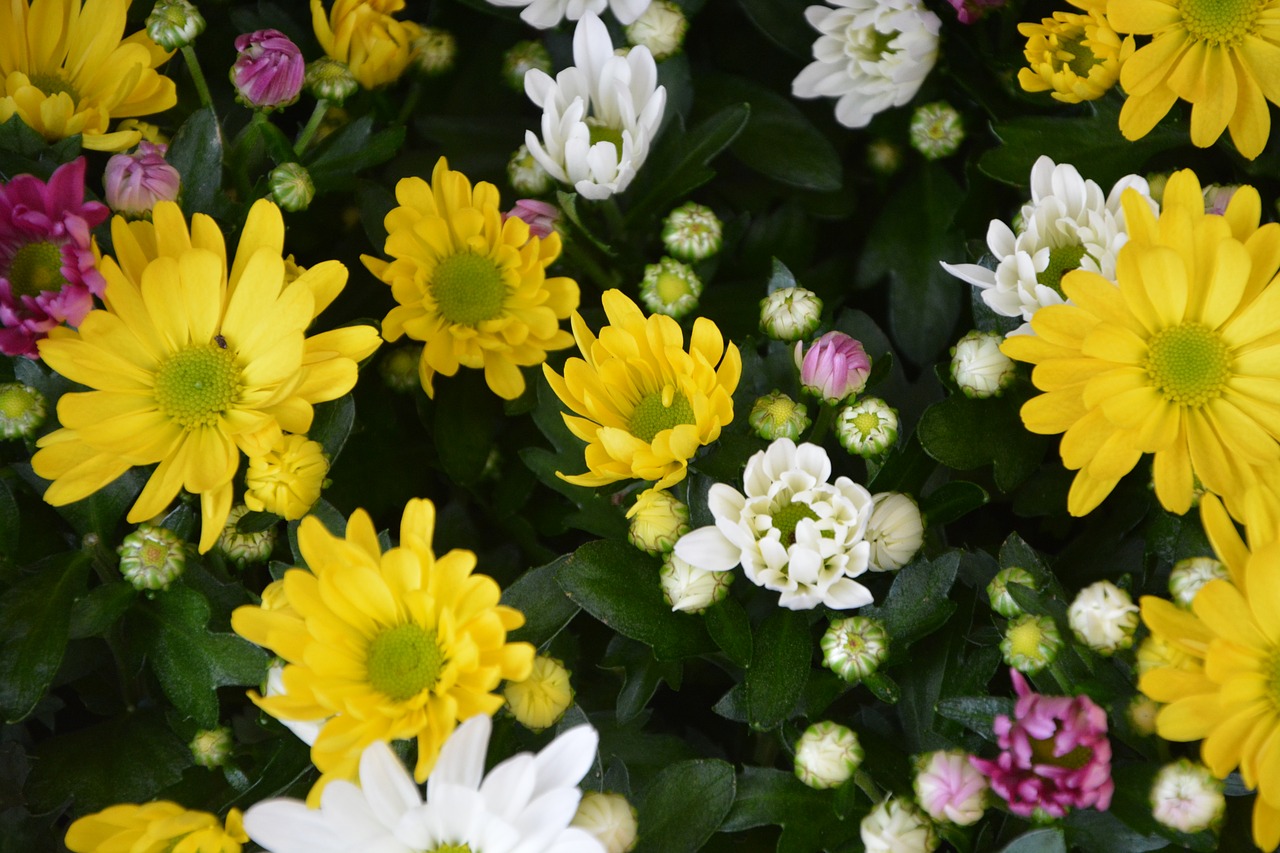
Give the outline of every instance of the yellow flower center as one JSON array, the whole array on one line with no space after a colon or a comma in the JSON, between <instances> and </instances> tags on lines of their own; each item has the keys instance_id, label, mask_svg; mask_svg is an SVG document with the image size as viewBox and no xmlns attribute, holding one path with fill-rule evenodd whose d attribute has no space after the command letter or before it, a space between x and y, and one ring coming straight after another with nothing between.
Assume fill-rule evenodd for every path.
<instances>
[{"instance_id":1,"label":"yellow flower center","mask_svg":"<svg viewBox=\"0 0 1280 853\"><path fill-rule=\"evenodd\" d=\"M21 419L31 416L36 408L37 401L24 385L17 383L0 384L0 421L6 421L15 422Z\"/></svg>"},{"instance_id":2,"label":"yellow flower center","mask_svg":"<svg viewBox=\"0 0 1280 853\"><path fill-rule=\"evenodd\" d=\"M696 423L693 408L685 395L671 386L667 386L661 391L648 394L637 404L630 417L628 427L634 436L647 443L651 443L658 433L679 425Z\"/></svg>"},{"instance_id":3,"label":"yellow flower center","mask_svg":"<svg viewBox=\"0 0 1280 853\"><path fill-rule=\"evenodd\" d=\"M457 845L451 844L444 844L432 848L424 853L472 853L471 848L466 844Z\"/></svg>"},{"instance_id":4,"label":"yellow flower center","mask_svg":"<svg viewBox=\"0 0 1280 853\"><path fill-rule=\"evenodd\" d=\"M1260 8L1266 4L1253 0L1183 0L1179 3L1184 28L1195 39L1211 42L1215 45L1235 45L1243 41L1244 37L1252 33Z\"/></svg>"},{"instance_id":5,"label":"yellow flower center","mask_svg":"<svg viewBox=\"0 0 1280 853\"><path fill-rule=\"evenodd\" d=\"M799 522L804 519L816 520L818 516L807 504L790 502L772 513L772 524L781 534L780 539L782 546L787 547L795 543L795 529Z\"/></svg>"},{"instance_id":6,"label":"yellow flower center","mask_svg":"<svg viewBox=\"0 0 1280 853\"><path fill-rule=\"evenodd\" d=\"M1043 658L1045 653L1041 646L1044 639L1043 633L1036 619L1027 619L1011 624L1007 634L1011 651L1014 656L1037 659Z\"/></svg>"},{"instance_id":7,"label":"yellow flower center","mask_svg":"<svg viewBox=\"0 0 1280 853\"><path fill-rule=\"evenodd\" d=\"M1196 322L1187 322L1161 331L1148 341L1148 356L1144 366L1153 384L1169 402L1190 407L1199 407L1220 395L1230 375L1231 359L1227 345L1216 332Z\"/></svg>"},{"instance_id":8,"label":"yellow flower center","mask_svg":"<svg viewBox=\"0 0 1280 853\"><path fill-rule=\"evenodd\" d=\"M431 294L437 304L439 313L452 324L473 326L481 322L500 317L506 301L507 289L500 272L492 260L484 256L464 251L444 259L436 267L430 283Z\"/></svg>"},{"instance_id":9,"label":"yellow flower center","mask_svg":"<svg viewBox=\"0 0 1280 853\"><path fill-rule=\"evenodd\" d=\"M861 435L865 436L870 434L880 427L881 420L878 414L870 412L861 412L854 417L853 422L853 426Z\"/></svg>"},{"instance_id":10,"label":"yellow flower center","mask_svg":"<svg viewBox=\"0 0 1280 853\"><path fill-rule=\"evenodd\" d=\"M673 303L690 294L690 289L685 279L671 273L661 273L658 278L655 289L660 299L665 303Z\"/></svg>"},{"instance_id":11,"label":"yellow flower center","mask_svg":"<svg viewBox=\"0 0 1280 853\"><path fill-rule=\"evenodd\" d=\"M60 247L52 242L41 241L26 244L16 252L10 264L9 277L12 295L16 298L22 295L35 296L43 292L57 292L68 282L62 274L62 257Z\"/></svg>"},{"instance_id":12,"label":"yellow flower center","mask_svg":"<svg viewBox=\"0 0 1280 853\"><path fill-rule=\"evenodd\" d=\"M599 142L608 142L614 146L620 160L623 148L623 139L621 130L608 125L593 117L589 117L585 120L589 130L589 141L592 146Z\"/></svg>"},{"instance_id":13,"label":"yellow flower center","mask_svg":"<svg viewBox=\"0 0 1280 853\"><path fill-rule=\"evenodd\" d=\"M1071 245L1050 248L1049 262L1045 270L1037 274L1037 283L1054 289L1062 296L1061 278L1065 273L1079 268L1081 260L1086 253L1084 247L1080 245Z\"/></svg>"},{"instance_id":14,"label":"yellow flower center","mask_svg":"<svg viewBox=\"0 0 1280 853\"><path fill-rule=\"evenodd\" d=\"M214 344L193 346L169 356L160 366L155 375L154 393L161 412L186 429L214 426L236 400L243 386L240 369L236 365L233 353Z\"/></svg>"},{"instance_id":15,"label":"yellow flower center","mask_svg":"<svg viewBox=\"0 0 1280 853\"><path fill-rule=\"evenodd\" d=\"M416 624L409 623L385 630L374 639L368 649L366 663L369 682L374 689L395 701L406 701L424 690L432 688L438 682L445 663L445 656L434 633Z\"/></svg>"},{"instance_id":16,"label":"yellow flower center","mask_svg":"<svg viewBox=\"0 0 1280 853\"><path fill-rule=\"evenodd\" d=\"M42 91L47 96L52 96L64 93L70 96L73 102L78 103L80 99L80 94L75 87L58 74L37 74L30 75L28 79L31 84Z\"/></svg>"}]
</instances>

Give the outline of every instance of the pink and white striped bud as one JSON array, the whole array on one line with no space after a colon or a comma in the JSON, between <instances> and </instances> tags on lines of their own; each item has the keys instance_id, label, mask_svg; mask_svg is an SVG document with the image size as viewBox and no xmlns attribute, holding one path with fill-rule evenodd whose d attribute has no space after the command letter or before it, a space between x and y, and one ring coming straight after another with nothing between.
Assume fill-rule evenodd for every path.
<instances>
[{"instance_id":1,"label":"pink and white striped bud","mask_svg":"<svg viewBox=\"0 0 1280 853\"><path fill-rule=\"evenodd\" d=\"M105 199L114 212L130 218L147 216L158 201L176 201L180 187L180 173L164 159L167 146L142 141L132 153L114 155L109 159L104 173Z\"/></svg>"},{"instance_id":2,"label":"pink and white striped bud","mask_svg":"<svg viewBox=\"0 0 1280 853\"><path fill-rule=\"evenodd\" d=\"M230 78L237 91L237 99L246 106L269 111L288 106L297 100L305 80L305 63L300 50L288 37L278 30L266 29L238 36L234 43L239 54L230 72Z\"/></svg>"},{"instance_id":3,"label":"pink and white striped bud","mask_svg":"<svg viewBox=\"0 0 1280 853\"><path fill-rule=\"evenodd\" d=\"M531 236L545 238L553 232L560 215L559 209L554 205L539 200L526 198L517 200L513 208L503 214L503 222L512 217L522 219L529 227Z\"/></svg>"},{"instance_id":4,"label":"pink and white striped bud","mask_svg":"<svg viewBox=\"0 0 1280 853\"><path fill-rule=\"evenodd\" d=\"M841 332L833 331L820 336L805 353L802 342L796 343L795 358L804 390L820 398L827 404L836 405L858 394L864 388L871 369L871 360L860 342Z\"/></svg>"}]
</instances>

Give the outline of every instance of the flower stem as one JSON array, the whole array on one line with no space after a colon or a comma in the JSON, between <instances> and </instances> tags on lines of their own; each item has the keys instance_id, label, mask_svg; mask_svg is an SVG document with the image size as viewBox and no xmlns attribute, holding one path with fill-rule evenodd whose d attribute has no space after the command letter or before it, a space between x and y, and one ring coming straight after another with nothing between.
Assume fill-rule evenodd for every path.
<instances>
[{"instance_id":1,"label":"flower stem","mask_svg":"<svg viewBox=\"0 0 1280 853\"><path fill-rule=\"evenodd\" d=\"M415 109L421 97L423 89L421 79L415 78L412 83L409 91L397 116L396 125L405 125Z\"/></svg>"},{"instance_id":2,"label":"flower stem","mask_svg":"<svg viewBox=\"0 0 1280 853\"><path fill-rule=\"evenodd\" d=\"M294 153L300 158L305 151L329 108L329 103L327 99L321 98L317 102L308 122L298 136L293 147Z\"/></svg>"},{"instance_id":3,"label":"flower stem","mask_svg":"<svg viewBox=\"0 0 1280 853\"><path fill-rule=\"evenodd\" d=\"M882 794L872 778L867 772L858 769L853 776L853 780L855 784L869 799L874 804L879 803L882 798Z\"/></svg>"},{"instance_id":4,"label":"flower stem","mask_svg":"<svg viewBox=\"0 0 1280 853\"><path fill-rule=\"evenodd\" d=\"M829 431L833 423L836 410L836 407L829 405L824 402L818 402L819 409L817 419L809 437L809 441L815 444L819 444Z\"/></svg>"},{"instance_id":5,"label":"flower stem","mask_svg":"<svg viewBox=\"0 0 1280 853\"><path fill-rule=\"evenodd\" d=\"M189 44L181 48L182 53L203 107L212 107L212 99L209 88L193 46Z\"/></svg>"},{"instance_id":6,"label":"flower stem","mask_svg":"<svg viewBox=\"0 0 1280 853\"><path fill-rule=\"evenodd\" d=\"M596 259L590 249L581 240L567 239L562 242L564 257L573 265L579 268L596 286L602 292L619 286L617 271L606 270Z\"/></svg>"}]
</instances>

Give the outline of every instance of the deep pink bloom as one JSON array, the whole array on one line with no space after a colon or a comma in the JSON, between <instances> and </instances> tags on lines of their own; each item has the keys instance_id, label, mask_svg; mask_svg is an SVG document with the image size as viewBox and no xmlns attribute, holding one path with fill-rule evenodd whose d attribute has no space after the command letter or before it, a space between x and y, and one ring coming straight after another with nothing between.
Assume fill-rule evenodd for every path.
<instances>
[{"instance_id":1,"label":"deep pink bloom","mask_svg":"<svg viewBox=\"0 0 1280 853\"><path fill-rule=\"evenodd\" d=\"M110 212L104 204L84 201L86 160L79 158L56 169L47 184L31 175L20 175L0 188L0 353L36 358L36 343L62 322L77 326L93 306L93 295L102 296L106 282L97 268L90 230L105 221Z\"/></svg>"},{"instance_id":2,"label":"deep pink bloom","mask_svg":"<svg viewBox=\"0 0 1280 853\"><path fill-rule=\"evenodd\" d=\"M273 29L265 29L237 37L234 43L239 54L231 70L230 78L238 93L238 99L248 106L268 110L288 106L297 100L303 85L305 73L305 62L299 49L285 34Z\"/></svg>"},{"instance_id":3,"label":"deep pink bloom","mask_svg":"<svg viewBox=\"0 0 1280 853\"><path fill-rule=\"evenodd\" d=\"M132 154L116 154L108 161L104 174L105 197L109 206L116 212L129 216L140 216L150 211L158 201L176 201L180 186L180 173L163 158L168 146L142 141Z\"/></svg>"},{"instance_id":4,"label":"deep pink bloom","mask_svg":"<svg viewBox=\"0 0 1280 853\"><path fill-rule=\"evenodd\" d=\"M1091 807L1101 810L1108 810L1114 789L1110 764L1111 754L1105 711L1086 696L1052 697L1032 692L1020 672L1011 669L1011 677L1018 696L1013 720L1003 714L997 717L993 725L1002 753L994 760L971 758L972 764L989 778L992 789L1004 799L1013 813L1028 818L1038 809L1053 817L1063 817L1071 807Z\"/></svg>"},{"instance_id":5,"label":"deep pink bloom","mask_svg":"<svg viewBox=\"0 0 1280 853\"><path fill-rule=\"evenodd\" d=\"M535 199L519 199L510 211L505 212L502 216L504 222L511 217L517 217L524 221L529 227L531 235L541 238L545 238L553 232L560 213L554 205Z\"/></svg>"},{"instance_id":6,"label":"deep pink bloom","mask_svg":"<svg viewBox=\"0 0 1280 853\"><path fill-rule=\"evenodd\" d=\"M948 0L956 11L958 20L964 24L971 24L976 22L985 14L988 9L1004 6L1005 0Z\"/></svg>"},{"instance_id":7,"label":"deep pink bloom","mask_svg":"<svg viewBox=\"0 0 1280 853\"><path fill-rule=\"evenodd\" d=\"M822 398L826 403L835 405L859 393L865 386L871 367L871 361L860 342L841 332L831 331L814 341L807 352L803 352L803 342L797 342L795 350L795 360L801 374L800 378L803 388L810 393Z\"/></svg>"}]
</instances>

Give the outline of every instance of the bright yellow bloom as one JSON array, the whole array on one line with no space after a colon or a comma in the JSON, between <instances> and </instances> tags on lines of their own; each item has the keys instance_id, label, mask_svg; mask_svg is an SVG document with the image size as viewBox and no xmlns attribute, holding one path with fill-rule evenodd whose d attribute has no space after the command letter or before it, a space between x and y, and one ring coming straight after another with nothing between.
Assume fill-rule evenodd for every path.
<instances>
[{"instance_id":1,"label":"bright yellow bloom","mask_svg":"<svg viewBox=\"0 0 1280 853\"><path fill-rule=\"evenodd\" d=\"M1259 206L1255 190L1233 201L1224 216L1205 214L1199 183L1192 172L1182 171L1169 180L1159 221L1136 193L1126 192L1123 202L1130 239L1118 254L1117 287L1094 273L1075 271L1064 276L1061 284L1073 303L1041 309L1030 323L1036 334L1009 337L1001 347L1008 356L1037 365L1032 380L1044 393L1022 406L1022 419L1030 431L1046 434L1065 433L1060 450L1065 467L1079 470L1069 494L1068 509L1078 516L1093 510L1145 453L1154 453L1155 491L1165 509L1182 514L1190 507L1196 477L1211 492L1229 497L1252 478L1251 467L1280 461L1280 286L1271 285L1280 265L1280 225L1257 226Z\"/></svg>"},{"instance_id":2,"label":"bright yellow bloom","mask_svg":"<svg viewBox=\"0 0 1280 853\"><path fill-rule=\"evenodd\" d=\"M301 435L282 435L265 455L250 457L246 474L245 504L253 511L267 511L291 520L300 518L307 514L320 496L330 465L320 444Z\"/></svg>"},{"instance_id":3,"label":"bright yellow bloom","mask_svg":"<svg viewBox=\"0 0 1280 853\"><path fill-rule=\"evenodd\" d=\"M396 81L405 71L413 57L413 41L422 34L421 26L414 22L397 20L391 16L405 8L405 0L337 0L326 18L322 0L311 0L314 32L322 48L330 58L346 63L356 80L366 89L373 89Z\"/></svg>"},{"instance_id":4,"label":"bright yellow bloom","mask_svg":"<svg viewBox=\"0 0 1280 853\"><path fill-rule=\"evenodd\" d=\"M56 329L40 344L43 361L66 377L93 390L63 395L56 408L63 428L43 437L31 464L40 476L52 480L44 499L57 506L88 497L133 467L159 463L127 516L130 522L146 521L164 510L182 489L201 496L202 528L199 549L206 552L218 539L230 510L241 451L251 457L267 454L284 432L305 433L311 425L313 404L341 397L355 385L358 361L378 347L378 334L370 326L354 326L305 337L306 327L345 287L347 269L335 260L318 264L287 286L282 257L284 226L278 208L263 200L252 207L229 275L224 237L210 217L195 215L189 232L178 205L164 201L153 209L153 222L112 221L115 257L102 260L106 309L91 312L77 330Z\"/></svg>"},{"instance_id":5,"label":"bright yellow bloom","mask_svg":"<svg viewBox=\"0 0 1280 853\"><path fill-rule=\"evenodd\" d=\"M1106 0L1068 0L1071 4L1086 14L1060 11L1038 23L1019 24L1019 33L1029 38L1024 53L1029 66L1019 71L1018 80L1024 90L1030 92L1051 92L1053 98L1070 104L1100 98L1118 81L1121 64L1134 52L1135 44L1133 37L1121 39L1108 23L1106 17Z\"/></svg>"},{"instance_id":6,"label":"bright yellow bloom","mask_svg":"<svg viewBox=\"0 0 1280 853\"><path fill-rule=\"evenodd\" d=\"M573 313L573 332L584 359L568 358L563 377L544 365L543 372L555 394L578 416L562 414L567 427L586 443L585 456L588 472L576 475L557 474L570 483L593 488L626 479L656 480L658 489L668 488L686 477L688 462L700 447L714 442L733 418L732 395L741 376L741 357L735 344L726 345L715 323L700 316L694 323L687 353L680 324L664 314L645 317L637 305L618 290L610 290L601 297L609 323L596 338L578 313Z\"/></svg>"},{"instance_id":7,"label":"bright yellow bloom","mask_svg":"<svg viewBox=\"0 0 1280 853\"><path fill-rule=\"evenodd\" d=\"M526 679L508 684L504 690L505 701L517 722L535 732L544 730L558 722L573 702L574 694L570 680L570 674L559 660L545 655L538 655L534 660L531 673Z\"/></svg>"},{"instance_id":8,"label":"bright yellow bloom","mask_svg":"<svg viewBox=\"0 0 1280 853\"><path fill-rule=\"evenodd\" d=\"M1280 0L1108 0L1107 11L1111 26L1118 32L1154 37L1123 64L1120 81L1128 96L1120 114L1120 130L1131 141L1145 136L1180 98L1192 104L1191 141L1200 148L1212 145L1226 129L1242 155L1252 160L1263 150L1269 135L1271 121L1267 101L1280 104Z\"/></svg>"},{"instance_id":9,"label":"bright yellow bloom","mask_svg":"<svg viewBox=\"0 0 1280 853\"><path fill-rule=\"evenodd\" d=\"M241 606L232 615L232 628L251 642L267 647L285 660L282 695L250 697L267 712L283 720L323 721L312 749L312 761L323 774L309 797L313 805L329 780L355 778L362 749L376 741L417 738L418 752L415 776L422 783L434 765L441 746L459 722L477 714L492 715L504 705L502 697L493 693L503 679L522 680L530 674L535 650L529 643L507 643L507 634L525 623L521 612L499 604L501 589L490 577L472 573L477 560L471 551L453 550L437 559L431 549L436 515L432 502L415 498L404 508L399 546L383 552L370 517L361 509L352 514L343 537L333 536L314 515L304 519L298 529L299 550L311 570L293 569L263 592L264 607Z\"/></svg>"},{"instance_id":10,"label":"bright yellow bloom","mask_svg":"<svg viewBox=\"0 0 1280 853\"><path fill-rule=\"evenodd\" d=\"M548 351L567 348L574 339L558 325L578 306L579 290L572 278L546 276L545 269L560 255L561 241L555 232L542 239L530 234L528 224L514 216L503 222L498 190L486 181L473 187L464 174L449 169L445 158L438 159L430 184L417 177L400 179L395 192L400 205L387 214L385 252L395 259L389 262L363 255L365 266L390 286L398 305L383 319L383 332L389 342L405 335L426 343L419 361L419 378L428 395L433 395L434 374L453 376L460 367L483 368L488 387L504 399L515 399L527 387L520 366L542 364Z\"/></svg>"},{"instance_id":11,"label":"bright yellow bloom","mask_svg":"<svg viewBox=\"0 0 1280 853\"><path fill-rule=\"evenodd\" d=\"M130 0L84 0L83 7L80 0L8 0L0 5L0 124L15 115L50 142L82 133L83 148L116 152L137 144L141 136L136 130L107 131L112 119L149 115L166 110L176 104L175 84L154 70L171 56L140 31L122 40Z\"/></svg>"},{"instance_id":12,"label":"bright yellow bloom","mask_svg":"<svg viewBox=\"0 0 1280 853\"><path fill-rule=\"evenodd\" d=\"M243 844L249 840L243 829L241 812L233 808L228 815L225 826L213 815L205 812L187 810L172 802L158 801L141 805L125 804L112 806L102 811L76 820L67 831L65 844L72 853L210 853L240 853Z\"/></svg>"}]
</instances>

